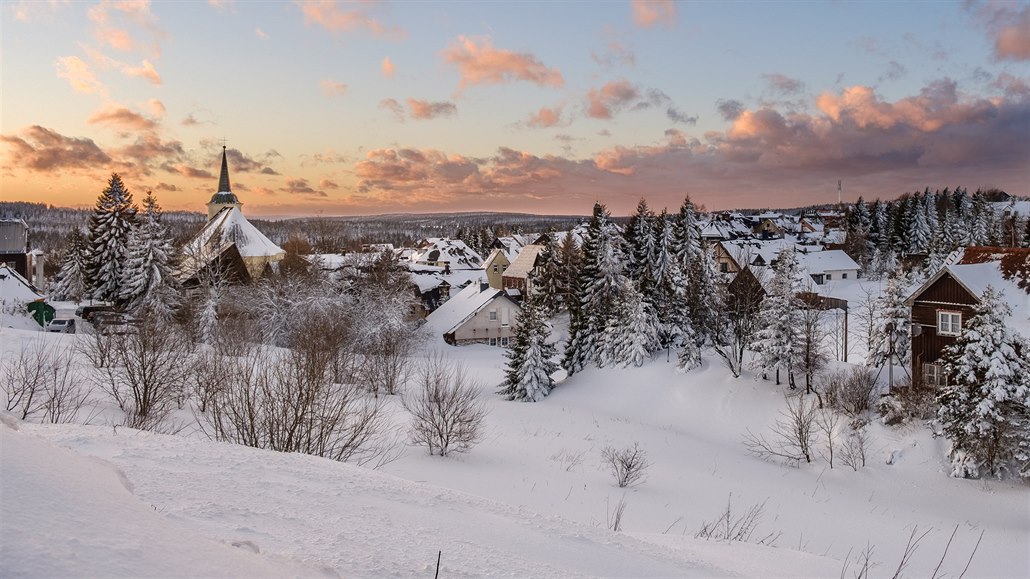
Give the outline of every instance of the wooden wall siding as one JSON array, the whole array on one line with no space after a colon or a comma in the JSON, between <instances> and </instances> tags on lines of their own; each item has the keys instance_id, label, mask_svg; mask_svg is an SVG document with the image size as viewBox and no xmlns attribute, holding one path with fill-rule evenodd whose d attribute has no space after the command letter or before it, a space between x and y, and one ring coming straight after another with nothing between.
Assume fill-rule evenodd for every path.
<instances>
[{"instance_id":1,"label":"wooden wall siding","mask_svg":"<svg viewBox=\"0 0 1030 579\"><path fill-rule=\"evenodd\" d=\"M921 334L912 338L911 362L913 382L920 385L923 379L922 368L923 363L936 363L940 361L944 348L955 342L955 336L940 336L937 332L937 311L951 311L961 313L963 326L974 313L973 306L977 304L977 299L966 291L950 274L946 273L914 300L912 310L912 324L922 326Z\"/></svg>"},{"instance_id":2,"label":"wooden wall siding","mask_svg":"<svg viewBox=\"0 0 1030 579\"><path fill-rule=\"evenodd\" d=\"M928 288L917 298L916 303L921 302L933 302L951 304L962 304L971 306L978 303L977 299L966 291L949 273L945 273L944 275Z\"/></svg>"}]
</instances>

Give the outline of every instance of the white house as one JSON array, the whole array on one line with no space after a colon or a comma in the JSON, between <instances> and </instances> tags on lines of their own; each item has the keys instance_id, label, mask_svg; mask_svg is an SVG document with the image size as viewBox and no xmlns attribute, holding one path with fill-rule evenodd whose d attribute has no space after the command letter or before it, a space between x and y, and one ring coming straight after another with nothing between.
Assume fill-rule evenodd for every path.
<instances>
[{"instance_id":1,"label":"white house","mask_svg":"<svg viewBox=\"0 0 1030 579\"><path fill-rule=\"evenodd\" d=\"M495 346L507 347L513 334L513 326L520 307L501 290L493 288L486 282L473 282L441 305L426 318L427 326L432 334L443 337L444 341L452 345L463 345L479 343Z\"/></svg>"},{"instance_id":2,"label":"white house","mask_svg":"<svg viewBox=\"0 0 1030 579\"><path fill-rule=\"evenodd\" d=\"M825 250L809 253L798 253L797 255L800 266L809 273L815 282L820 285L827 282L845 280L854 280L858 278L859 265L842 250Z\"/></svg>"}]
</instances>

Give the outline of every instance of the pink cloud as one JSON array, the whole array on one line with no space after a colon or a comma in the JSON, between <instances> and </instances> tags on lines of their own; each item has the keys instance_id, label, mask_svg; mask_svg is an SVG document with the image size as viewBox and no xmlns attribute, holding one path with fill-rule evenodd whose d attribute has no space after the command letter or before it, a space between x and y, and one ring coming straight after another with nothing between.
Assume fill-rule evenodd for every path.
<instances>
[{"instance_id":1,"label":"pink cloud","mask_svg":"<svg viewBox=\"0 0 1030 579\"><path fill-rule=\"evenodd\" d=\"M564 78L557 69L549 68L533 55L494 48L489 37L473 38L462 36L442 53L445 61L458 67L461 75L459 89L481 84L498 84L516 81L524 81L547 87L564 87Z\"/></svg>"},{"instance_id":2,"label":"pink cloud","mask_svg":"<svg viewBox=\"0 0 1030 579\"><path fill-rule=\"evenodd\" d=\"M44 173L55 172L59 173L69 170L82 170L93 171L99 168L106 168L112 161L111 157L91 139L64 136L53 130L36 125L24 129L19 136L0 135L0 140L8 146L8 166L28 169L29 171Z\"/></svg>"},{"instance_id":3,"label":"pink cloud","mask_svg":"<svg viewBox=\"0 0 1030 579\"><path fill-rule=\"evenodd\" d=\"M108 46L118 51L127 52L145 49L157 56L161 55L160 41L166 34L157 26L157 19L150 10L150 2L146 0L127 0L121 1L103 0L88 10L88 17L94 25L94 35L101 46ZM133 34L133 29L140 29L149 36L149 42L138 42Z\"/></svg>"},{"instance_id":4,"label":"pink cloud","mask_svg":"<svg viewBox=\"0 0 1030 579\"><path fill-rule=\"evenodd\" d=\"M599 89L591 89L587 95L587 115L592 118L603 119L609 119L613 117L613 113L616 112L640 97L640 92L631 82L624 80L608 82Z\"/></svg>"},{"instance_id":5,"label":"pink cloud","mask_svg":"<svg viewBox=\"0 0 1030 579\"><path fill-rule=\"evenodd\" d=\"M389 29L378 20L369 15L364 9L368 4L357 3L348 5L346 9L338 2L334 0L297 0L296 3L299 7L304 17L305 23L318 25L330 32L337 33L364 29L378 36L404 34L400 29Z\"/></svg>"},{"instance_id":6,"label":"pink cloud","mask_svg":"<svg viewBox=\"0 0 1030 579\"><path fill-rule=\"evenodd\" d=\"M127 132L134 131L152 131L156 129L157 125L156 121L147 118L142 115L123 106L111 104L95 112L87 119L87 123L106 126Z\"/></svg>"},{"instance_id":7,"label":"pink cloud","mask_svg":"<svg viewBox=\"0 0 1030 579\"><path fill-rule=\"evenodd\" d=\"M163 80L150 62L144 59L139 67L126 66L121 70L126 76L143 78L155 85L161 85Z\"/></svg>"},{"instance_id":8,"label":"pink cloud","mask_svg":"<svg viewBox=\"0 0 1030 579\"><path fill-rule=\"evenodd\" d=\"M449 117L457 114L457 109L456 105L450 102L432 102L409 98L407 102L409 109L411 118L418 120L427 120L442 117Z\"/></svg>"},{"instance_id":9,"label":"pink cloud","mask_svg":"<svg viewBox=\"0 0 1030 579\"><path fill-rule=\"evenodd\" d=\"M641 27L652 27L658 24L662 24L668 26L674 25L676 21L676 8L675 3L671 0L633 0L631 3L634 22Z\"/></svg>"},{"instance_id":10,"label":"pink cloud","mask_svg":"<svg viewBox=\"0 0 1030 579\"><path fill-rule=\"evenodd\" d=\"M323 92L327 96L344 96L348 89L348 85L344 83L327 79L320 80L320 86Z\"/></svg>"},{"instance_id":11,"label":"pink cloud","mask_svg":"<svg viewBox=\"0 0 1030 579\"><path fill-rule=\"evenodd\" d=\"M395 71L395 65L389 57L385 57L381 63L381 70L384 77L389 78L393 78Z\"/></svg>"},{"instance_id":12,"label":"pink cloud","mask_svg":"<svg viewBox=\"0 0 1030 579\"><path fill-rule=\"evenodd\" d=\"M1015 3L990 1L986 2L971 0L965 5L974 11L974 15L987 32L989 39L994 44L994 56L997 61L1007 60L1022 61L1030 60L1030 6L1023 3Z\"/></svg>"},{"instance_id":13,"label":"pink cloud","mask_svg":"<svg viewBox=\"0 0 1030 579\"><path fill-rule=\"evenodd\" d=\"M166 112L166 108L163 102L155 98L151 98L153 99L148 99L146 103L148 108L150 108L152 114L158 117L163 117Z\"/></svg>"},{"instance_id":14,"label":"pink cloud","mask_svg":"<svg viewBox=\"0 0 1030 579\"><path fill-rule=\"evenodd\" d=\"M390 98L380 100L379 107L387 110L393 113L394 117L400 122L405 121L405 114L404 107L396 99Z\"/></svg>"},{"instance_id":15,"label":"pink cloud","mask_svg":"<svg viewBox=\"0 0 1030 579\"><path fill-rule=\"evenodd\" d=\"M539 128L547 128L554 127L560 124L562 111L560 107L550 108L544 107L537 112L531 114L529 119L526 124L530 127Z\"/></svg>"},{"instance_id":16,"label":"pink cloud","mask_svg":"<svg viewBox=\"0 0 1030 579\"><path fill-rule=\"evenodd\" d=\"M97 94L101 96L106 96L107 92L106 88L97 78L91 67L77 56L59 57L55 64L58 77L66 79L74 91L85 94Z\"/></svg>"}]
</instances>

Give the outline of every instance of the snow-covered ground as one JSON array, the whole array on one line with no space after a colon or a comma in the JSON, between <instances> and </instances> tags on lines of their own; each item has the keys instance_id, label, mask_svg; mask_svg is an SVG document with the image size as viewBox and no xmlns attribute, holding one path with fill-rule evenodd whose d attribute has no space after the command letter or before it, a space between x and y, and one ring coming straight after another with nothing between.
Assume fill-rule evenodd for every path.
<instances>
[{"instance_id":1,"label":"snow-covered ground","mask_svg":"<svg viewBox=\"0 0 1030 579\"><path fill-rule=\"evenodd\" d=\"M4 577L192 575L217 576L427 576L435 570L437 553L442 551L440 577L667 576L839 576L846 557L854 557L872 544L873 576L892 576L913 528L926 534L904 575L931 576L954 529L958 529L939 572L958 577L982 530L985 534L965 577L1030 577L1030 493L1025 483L950 479L942 441L917 424L894 430L872 423L868 466L857 472L838 464L832 471L822 459L798 469L749 456L740 441L747 430L765 432L783 405L783 388L747 374L736 380L712 357L699 369L682 375L661 357L638 369L588 369L567 380L540 404L506 402L493 393L503 373L503 350L486 346L455 348L431 344L467 364L479 381L489 409L486 438L466 455L433 458L414 446L378 471L303 455L283 454L211 442L196 434L169 437L108 425L34 425L6 419L0 431L0 553ZM779 535L772 547L694 539L700 525L719 516L730 500L735 513L765 502L754 538ZM617 488L601 465L601 449L640 443L651 463L645 483L627 490ZM0 355L8 356L35 340L70 345L83 338L6 328L0 329ZM626 503L621 532L610 531L608 521L620 500ZM398 423L405 418L398 399L387 402Z\"/></svg>"}]
</instances>

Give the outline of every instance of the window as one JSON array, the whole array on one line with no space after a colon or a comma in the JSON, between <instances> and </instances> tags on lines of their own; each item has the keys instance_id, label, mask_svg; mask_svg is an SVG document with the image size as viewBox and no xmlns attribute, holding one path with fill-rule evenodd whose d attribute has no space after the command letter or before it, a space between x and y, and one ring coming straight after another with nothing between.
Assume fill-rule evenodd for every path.
<instances>
[{"instance_id":1,"label":"window","mask_svg":"<svg viewBox=\"0 0 1030 579\"><path fill-rule=\"evenodd\" d=\"M489 313L489 320L492 321L497 321L497 311L495 310L490 310Z\"/></svg>"},{"instance_id":2,"label":"window","mask_svg":"<svg viewBox=\"0 0 1030 579\"><path fill-rule=\"evenodd\" d=\"M826 274L825 276L825 280L832 280L832 274Z\"/></svg>"},{"instance_id":3,"label":"window","mask_svg":"<svg viewBox=\"0 0 1030 579\"><path fill-rule=\"evenodd\" d=\"M509 345L509 337L501 337L500 340L500 346L504 347L508 347Z\"/></svg>"},{"instance_id":4,"label":"window","mask_svg":"<svg viewBox=\"0 0 1030 579\"><path fill-rule=\"evenodd\" d=\"M943 366L936 364L923 364L923 379L925 384L936 386L947 386L947 378Z\"/></svg>"},{"instance_id":5,"label":"window","mask_svg":"<svg viewBox=\"0 0 1030 579\"><path fill-rule=\"evenodd\" d=\"M722 273L728 273L728 263L723 262L719 264L720 272Z\"/></svg>"},{"instance_id":6,"label":"window","mask_svg":"<svg viewBox=\"0 0 1030 579\"><path fill-rule=\"evenodd\" d=\"M846 273L842 273L842 279L848 279L848 274Z\"/></svg>"},{"instance_id":7,"label":"window","mask_svg":"<svg viewBox=\"0 0 1030 579\"><path fill-rule=\"evenodd\" d=\"M492 267L494 273L498 273L499 269L499 268L498 264L494 264Z\"/></svg>"},{"instance_id":8,"label":"window","mask_svg":"<svg viewBox=\"0 0 1030 579\"><path fill-rule=\"evenodd\" d=\"M492 338L489 338L489 345L492 346L496 346L497 344L497 338Z\"/></svg>"},{"instance_id":9,"label":"window","mask_svg":"<svg viewBox=\"0 0 1030 579\"><path fill-rule=\"evenodd\" d=\"M938 315L937 334L944 335L956 336L960 334L961 328L961 313L955 312L938 311Z\"/></svg>"}]
</instances>

